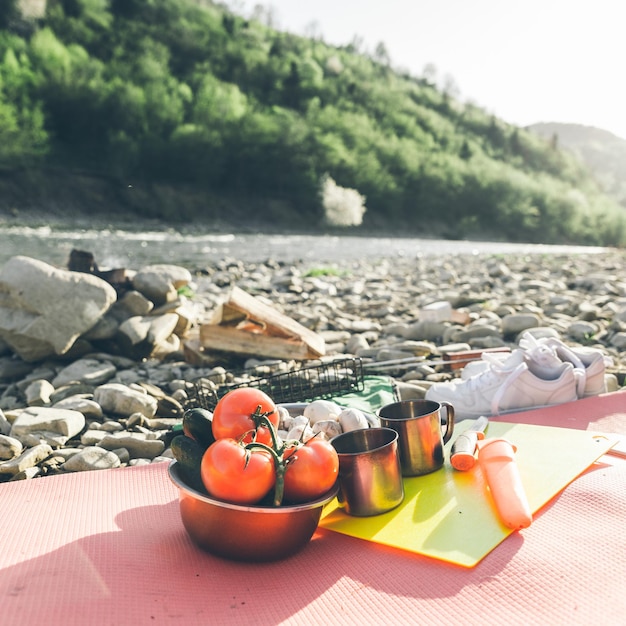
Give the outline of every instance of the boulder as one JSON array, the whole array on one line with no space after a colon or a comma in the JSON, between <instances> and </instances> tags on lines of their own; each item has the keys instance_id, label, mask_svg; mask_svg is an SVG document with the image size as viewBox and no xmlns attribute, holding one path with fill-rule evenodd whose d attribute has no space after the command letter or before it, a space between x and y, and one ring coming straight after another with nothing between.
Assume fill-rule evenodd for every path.
<instances>
[{"instance_id":1,"label":"boulder","mask_svg":"<svg viewBox=\"0 0 626 626\"><path fill-rule=\"evenodd\" d=\"M68 352L78 337L94 326L118 298L115 289L104 280L89 274L58 269L44 262L24 256L11 257L0 272L0 338L25 361L31 362Z\"/></svg>"},{"instance_id":2,"label":"boulder","mask_svg":"<svg viewBox=\"0 0 626 626\"><path fill-rule=\"evenodd\" d=\"M84 415L74 410L45 407L28 407L20 412L12 425L10 436L20 439L29 434L50 433L62 436L66 441L77 435L84 428L86 421Z\"/></svg>"},{"instance_id":3,"label":"boulder","mask_svg":"<svg viewBox=\"0 0 626 626\"><path fill-rule=\"evenodd\" d=\"M175 265L159 264L144 267L133 276L132 284L134 289L145 296L149 300L158 305L173 301L178 297L177 290L182 287L188 285L192 279L191 273L185 268Z\"/></svg>"}]
</instances>

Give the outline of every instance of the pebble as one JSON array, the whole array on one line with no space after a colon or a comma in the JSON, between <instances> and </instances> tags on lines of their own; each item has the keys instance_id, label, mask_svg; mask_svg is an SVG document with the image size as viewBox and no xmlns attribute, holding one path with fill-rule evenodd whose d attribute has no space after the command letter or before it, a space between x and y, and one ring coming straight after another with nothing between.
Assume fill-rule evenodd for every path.
<instances>
[{"instance_id":1,"label":"pebble","mask_svg":"<svg viewBox=\"0 0 626 626\"><path fill-rule=\"evenodd\" d=\"M28 361L0 345L0 481L36 479L59 473L110 469L171 461L172 455L168 445L173 427L180 425L185 407L197 381L216 386L248 379L241 372L253 367L259 375L290 371L296 362L259 357L247 359L234 355L209 355L202 364L186 357L185 335L209 318L235 284L325 338L328 358L352 356L361 358L366 374L390 376L402 399L422 398L431 383L459 376L459 372L445 367L446 353L477 348L515 347L521 333L530 328L535 336L555 336L571 346L593 346L613 361L607 371L612 391L623 385L626 368L626 279L622 278L626 253L611 249L605 253L574 256L552 255L462 255L454 258L422 257L338 263L324 267L302 262L284 264L271 260L248 264L226 258L210 267L184 268L166 264L130 269L131 286L90 330L64 328L65 336L80 335L70 353ZM335 434L336 423L321 418L312 430ZM56 280L64 278L37 263L21 261L22 265L53 275ZM182 285L192 288L194 297L187 300L178 294ZM37 302L47 312L46 302Z\"/></svg>"}]
</instances>

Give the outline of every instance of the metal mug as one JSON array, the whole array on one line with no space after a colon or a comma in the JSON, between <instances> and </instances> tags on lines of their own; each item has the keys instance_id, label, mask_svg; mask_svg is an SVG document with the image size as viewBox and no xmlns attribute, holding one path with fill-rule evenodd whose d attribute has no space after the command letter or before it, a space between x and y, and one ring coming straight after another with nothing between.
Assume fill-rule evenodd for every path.
<instances>
[{"instance_id":1,"label":"metal mug","mask_svg":"<svg viewBox=\"0 0 626 626\"><path fill-rule=\"evenodd\" d=\"M384 513L398 506L404 500L404 489L398 451L398 435L395 430L374 427L350 431L336 436L330 441L339 456L339 471L338 480L340 488L338 496L339 505L351 516L371 516Z\"/></svg>"},{"instance_id":2,"label":"metal mug","mask_svg":"<svg viewBox=\"0 0 626 626\"><path fill-rule=\"evenodd\" d=\"M444 456L443 447L450 439L453 433L455 412L453 406L446 402L439 402L428 400L406 400L385 405L377 412L382 426L392 429L398 433L399 439L399 454L403 476L417 476L430 473L441 468L444 463ZM442 427L442 410L445 406L446 412L445 431Z\"/></svg>"}]
</instances>

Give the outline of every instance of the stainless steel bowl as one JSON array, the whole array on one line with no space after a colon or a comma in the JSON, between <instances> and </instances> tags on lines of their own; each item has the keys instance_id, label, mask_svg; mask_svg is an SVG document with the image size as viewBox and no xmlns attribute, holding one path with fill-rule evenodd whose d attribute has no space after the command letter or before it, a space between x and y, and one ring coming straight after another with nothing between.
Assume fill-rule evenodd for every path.
<instances>
[{"instance_id":1,"label":"stainless steel bowl","mask_svg":"<svg viewBox=\"0 0 626 626\"><path fill-rule=\"evenodd\" d=\"M336 497L338 490L336 486L319 499L303 504L272 507L237 505L217 500L204 495L190 487L183 481L179 471L178 463L174 461L169 466L169 477L179 490L179 503L182 522L192 541L201 548L215 555L232 560L256 562L280 560L292 555L303 548L310 540L318 526L324 505Z\"/></svg>"}]
</instances>

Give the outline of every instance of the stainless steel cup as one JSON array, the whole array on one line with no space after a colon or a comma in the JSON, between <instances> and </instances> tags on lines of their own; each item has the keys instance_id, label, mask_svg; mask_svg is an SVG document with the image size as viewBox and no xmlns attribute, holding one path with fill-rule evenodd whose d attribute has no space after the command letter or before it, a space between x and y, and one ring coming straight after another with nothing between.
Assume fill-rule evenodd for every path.
<instances>
[{"instance_id":1,"label":"stainless steel cup","mask_svg":"<svg viewBox=\"0 0 626 626\"><path fill-rule=\"evenodd\" d=\"M350 516L372 516L386 512L398 506L404 500L404 489L398 451L398 433L388 428L366 428L343 433L331 439L331 443L338 453L339 461L339 482L340 490L338 496L339 503Z\"/></svg>"},{"instance_id":2,"label":"stainless steel cup","mask_svg":"<svg viewBox=\"0 0 626 626\"><path fill-rule=\"evenodd\" d=\"M439 402L427 400L407 400L386 405L378 411L378 416L383 427L389 428L397 432L399 436L398 447L403 476L417 476L430 473L442 467L444 463L443 445L449 441L453 433L455 412L453 406L446 402ZM442 428L442 408L446 408L445 429Z\"/></svg>"}]
</instances>

